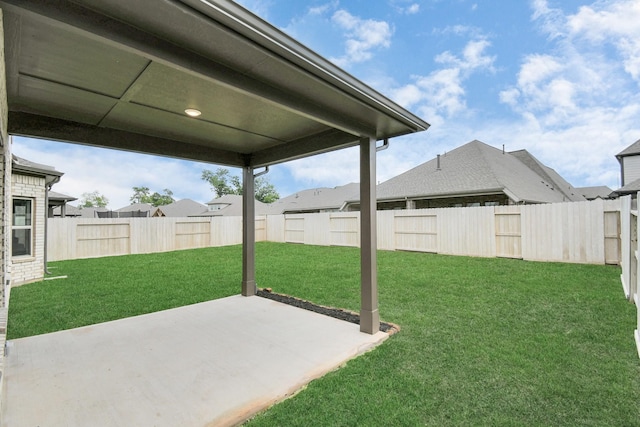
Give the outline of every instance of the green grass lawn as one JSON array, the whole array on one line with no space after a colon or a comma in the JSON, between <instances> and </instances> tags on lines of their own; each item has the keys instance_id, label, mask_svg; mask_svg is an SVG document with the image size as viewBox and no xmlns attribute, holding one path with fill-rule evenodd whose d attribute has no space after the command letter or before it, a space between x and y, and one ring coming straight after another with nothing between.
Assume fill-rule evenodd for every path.
<instances>
[{"instance_id":1,"label":"green grass lawn","mask_svg":"<svg viewBox=\"0 0 640 427\"><path fill-rule=\"evenodd\" d=\"M618 267L526 262L518 260L457 257L415 253L378 252L380 311L383 320L399 324L403 329L377 348L311 384L296 396L277 405L250 421L249 426L343 425L348 426L483 425L532 426L582 425L640 426L640 363L632 334L635 327L635 307L623 299ZM9 339L159 310L239 293L241 277L241 250L240 246L177 252L52 263L52 273L70 278L26 285L12 290L9 318ZM359 253L358 249L261 243L257 247L258 285L321 304L359 310Z\"/></svg>"}]
</instances>

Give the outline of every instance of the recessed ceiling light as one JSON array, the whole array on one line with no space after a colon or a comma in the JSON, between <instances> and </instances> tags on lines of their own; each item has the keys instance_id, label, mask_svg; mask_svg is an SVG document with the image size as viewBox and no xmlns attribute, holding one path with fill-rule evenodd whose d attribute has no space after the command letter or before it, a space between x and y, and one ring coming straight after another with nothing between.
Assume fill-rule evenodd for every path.
<instances>
[{"instance_id":1,"label":"recessed ceiling light","mask_svg":"<svg viewBox=\"0 0 640 427\"><path fill-rule=\"evenodd\" d=\"M187 108L189 109L185 109L185 113L190 116L193 117L197 117L201 115L201 111L200 111L196 109Z\"/></svg>"}]
</instances>

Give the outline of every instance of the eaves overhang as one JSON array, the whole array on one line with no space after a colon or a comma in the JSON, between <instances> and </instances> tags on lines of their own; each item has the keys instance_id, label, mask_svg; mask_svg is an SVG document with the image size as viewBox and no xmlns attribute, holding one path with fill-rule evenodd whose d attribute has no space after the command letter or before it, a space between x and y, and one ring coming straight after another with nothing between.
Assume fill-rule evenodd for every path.
<instances>
[{"instance_id":1,"label":"eaves overhang","mask_svg":"<svg viewBox=\"0 0 640 427\"><path fill-rule=\"evenodd\" d=\"M235 166L263 166L356 145L361 138L385 139L426 130L428 123L371 88L230 0L1 0L4 31L9 133ZM189 108L201 111L199 118L188 117L185 112Z\"/></svg>"}]
</instances>

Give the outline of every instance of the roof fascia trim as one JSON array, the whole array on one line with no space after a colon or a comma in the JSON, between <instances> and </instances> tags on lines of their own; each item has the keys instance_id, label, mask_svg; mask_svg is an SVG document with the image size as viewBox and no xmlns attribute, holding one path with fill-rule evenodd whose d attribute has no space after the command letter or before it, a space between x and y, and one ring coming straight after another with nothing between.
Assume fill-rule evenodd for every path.
<instances>
[{"instance_id":1,"label":"roof fascia trim","mask_svg":"<svg viewBox=\"0 0 640 427\"><path fill-rule=\"evenodd\" d=\"M199 145L185 143L180 141L155 137L124 131L99 127L70 121L21 112L9 111L8 116L8 134L24 136L110 148L127 151L200 161L210 163L241 167L246 165L245 156L233 152L209 148Z\"/></svg>"}]
</instances>

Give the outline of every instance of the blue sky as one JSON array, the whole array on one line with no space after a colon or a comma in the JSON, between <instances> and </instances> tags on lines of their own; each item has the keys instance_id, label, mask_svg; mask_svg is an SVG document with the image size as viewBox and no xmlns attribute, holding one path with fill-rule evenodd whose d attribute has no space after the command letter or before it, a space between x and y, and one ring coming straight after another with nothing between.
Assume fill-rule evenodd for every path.
<instances>
[{"instance_id":1,"label":"blue sky","mask_svg":"<svg viewBox=\"0 0 640 427\"><path fill-rule=\"evenodd\" d=\"M378 153L378 181L384 181L436 156L476 139L499 148L504 144L509 151L525 148L576 186L607 185L614 189L620 186L620 168L614 156L640 137L640 0L581 1L571 0L493 1L441 0L244 0L239 3L390 98L427 120L432 126L428 131L392 140L390 149ZM53 190L80 197L82 193L96 190L108 197L113 210L128 204L134 186L148 186L153 192L170 188L177 198L190 198L204 203L213 197L211 190L199 177L203 168L214 169L218 166L73 145L14 138L13 151L17 155L56 167L66 174ZM330 187L358 181L357 151L348 149L274 166L267 176L283 197L305 188Z\"/></svg>"}]
</instances>

